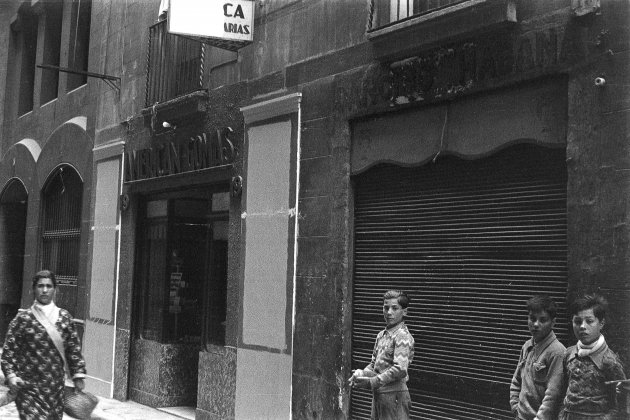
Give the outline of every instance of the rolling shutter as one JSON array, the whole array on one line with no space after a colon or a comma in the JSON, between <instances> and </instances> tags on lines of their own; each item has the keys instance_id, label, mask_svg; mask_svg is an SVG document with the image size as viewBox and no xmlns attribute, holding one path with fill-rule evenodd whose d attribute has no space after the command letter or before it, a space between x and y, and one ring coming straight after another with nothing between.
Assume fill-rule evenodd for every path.
<instances>
[{"instance_id":1,"label":"rolling shutter","mask_svg":"<svg viewBox=\"0 0 630 420\"><path fill-rule=\"evenodd\" d=\"M564 149L550 149L522 143L483 159L467 160L449 156L416 168L404 168L392 165L379 165L355 177L355 200L352 359L352 369L369 364L376 334L383 327L382 296L387 289L404 289L412 298L406 323L416 340L415 357L410 369L409 386L413 403L412 417L426 419L512 419L509 409L509 385L523 342L529 338L525 301L534 294L547 293L561 307L555 329L559 339L566 343L568 336L565 305L567 283L566 196L566 166ZM353 389L352 404L353 419L369 418L371 394Z\"/></svg>"}]
</instances>

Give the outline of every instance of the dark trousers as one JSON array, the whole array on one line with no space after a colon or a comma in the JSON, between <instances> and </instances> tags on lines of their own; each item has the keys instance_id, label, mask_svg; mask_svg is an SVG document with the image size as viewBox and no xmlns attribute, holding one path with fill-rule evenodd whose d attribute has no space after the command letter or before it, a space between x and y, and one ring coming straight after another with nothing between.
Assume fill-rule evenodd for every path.
<instances>
[{"instance_id":1,"label":"dark trousers","mask_svg":"<svg viewBox=\"0 0 630 420\"><path fill-rule=\"evenodd\" d=\"M409 392L406 390L378 394L376 393L373 394L371 420L408 420L411 406L411 402Z\"/></svg>"}]
</instances>

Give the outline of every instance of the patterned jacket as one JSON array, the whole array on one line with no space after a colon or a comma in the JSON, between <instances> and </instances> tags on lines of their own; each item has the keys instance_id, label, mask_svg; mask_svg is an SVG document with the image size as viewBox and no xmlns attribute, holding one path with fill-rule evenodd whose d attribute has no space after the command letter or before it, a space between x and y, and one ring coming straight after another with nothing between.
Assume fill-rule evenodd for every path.
<instances>
[{"instance_id":1,"label":"patterned jacket","mask_svg":"<svg viewBox=\"0 0 630 420\"><path fill-rule=\"evenodd\" d=\"M605 385L605 381L625 379L624 371L617 355L605 343L602 347L590 355L581 357L577 355L577 347L573 346L567 349L563 362L565 378L567 382L567 388L563 406L563 412L592 416L599 419L614 419L616 415L615 394L615 385Z\"/></svg>"},{"instance_id":2,"label":"patterned jacket","mask_svg":"<svg viewBox=\"0 0 630 420\"><path fill-rule=\"evenodd\" d=\"M371 363L363 370L368 376L377 375L370 378L370 384L373 390L378 393L382 393L407 390L406 383L408 379L408 367L413 360L414 350L414 340L403 321L392 328L382 330L377 336L375 345L372 356Z\"/></svg>"}]
</instances>

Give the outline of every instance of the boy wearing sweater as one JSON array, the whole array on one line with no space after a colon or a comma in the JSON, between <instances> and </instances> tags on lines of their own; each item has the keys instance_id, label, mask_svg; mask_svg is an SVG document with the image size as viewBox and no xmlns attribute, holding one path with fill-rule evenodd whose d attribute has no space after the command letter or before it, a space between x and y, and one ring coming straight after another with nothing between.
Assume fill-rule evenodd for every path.
<instances>
[{"instance_id":1,"label":"boy wearing sweater","mask_svg":"<svg viewBox=\"0 0 630 420\"><path fill-rule=\"evenodd\" d=\"M354 387L370 388L373 392L371 420L399 420L409 419L409 414L411 403L408 389L406 384L408 380L408 366L412 361L414 353L414 340L404 323L404 318L407 314L409 298L403 291L391 290L386 292L383 298L383 314L387 327L378 334L372 356L371 363L363 369L354 370L349 382Z\"/></svg>"},{"instance_id":2,"label":"boy wearing sweater","mask_svg":"<svg viewBox=\"0 0 630 420\"><path fill-rule=\"evenodd\" d=\"M563 391L563 368L562 364L565 348L557 339L552 329L555 324L557 311L556 306L552 299L545 295L533 296L527 301L528 319L528 327L532 337L522 347L518 364L513 377L510 388L510 405L516 419L523 420L539 420L556 419L562 399Z\"/></svg>"},{"instance_id":3,"label":"boy wearing sweater","mask_svg":"<svg viewBox=\"0 0 630 420\"><path fill-rule=\"evenodd\" d=\"M573 331L578 341L576 345L567 349L563 361L565 379L567 386L562 410L558 419L565 420L608 420L624 418L623 414L619 413L616 406L615 389L615 384L626 378L623 369L618 357L608 346L601 331L605 323L607 308L607 301L600 295L594 294L583 296L575 301L571 309Z\"/></svg>"}]
</instances>

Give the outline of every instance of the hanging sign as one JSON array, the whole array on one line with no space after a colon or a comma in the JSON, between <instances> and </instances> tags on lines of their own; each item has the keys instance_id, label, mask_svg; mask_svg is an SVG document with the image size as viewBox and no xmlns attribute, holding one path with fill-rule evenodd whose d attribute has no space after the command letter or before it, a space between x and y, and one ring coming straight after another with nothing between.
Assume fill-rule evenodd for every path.
<instances>
[{"instance_id":1,"label":"hanging sign","mask_svg":"<svg viewBox=\"0 0 630 420\"><path fill-rule=\"evenodd\" d=\"M229 128L223 128L210 133L203 133L181 140L173 141L138 150L130 150L125 152L126 158L125 182L131 182L202 170L220 166L233 164L236 154L233 143L228 137L233 131Z\"/></svg>"},{"instance_id":2,"label":"hanging sign","mask_svg":"<svg viewBox=\"0 0 630 420\"><path fill-rule=\"evenodd\" d=\"M220 1L196 0L171 0L168 18L169 33L192 38L216 47L232 50L237 50L253 41L254 13L254 1L248 0L224 0Z\"/></svg>"}]
</instances>

